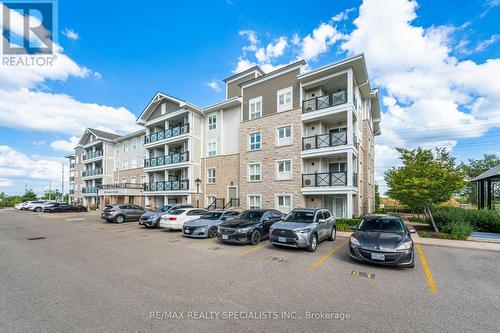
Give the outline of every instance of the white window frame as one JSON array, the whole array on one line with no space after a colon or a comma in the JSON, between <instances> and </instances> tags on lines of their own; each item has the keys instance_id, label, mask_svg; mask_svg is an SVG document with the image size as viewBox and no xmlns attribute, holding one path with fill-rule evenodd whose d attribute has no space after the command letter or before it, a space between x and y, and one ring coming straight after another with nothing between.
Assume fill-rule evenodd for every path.
<instances>
[{"instance_id":1,"label":"white window frame","mask_svg":"<svg viewBox=\"0 0 500 333\"><path fill-rule=\"evenodd\" d=\"M254 162L252 163L248 163L247 167L248 173L248 182L258 182L262 181L262 163L260 162ZM259 165L259 173L251 173L251 167L255 165ZM251 176L257 176L258 174L258 179L252 179Z\"/></svg>"},{"instance_id":2,"label":"white window frame","mask_svg":"<svg viewBox=\"0 0 500 333\"><path fill-rule=\"evenodd\" d=\"M248 209L261 209L262 205L262 198L261 194L249 194L247 197L247 205ZM251 198L258 198L258 206L257 204L256 206L254 201L252 206Z\"/></svg>"},{"instance_id":3,"label":"white window frame","mask_svg":"<svg viewBox=\"0 0 500 333\"><path fill-rule=\"evenodd\" d=\"M211 141L207 142L207 156L210 157L217 156L217 141ZM211 145L214 145L215 150L211 150Z\"/></svg>"},{"instance_id":4,"label":"white window frame","mask_svg":"<svg viewBox=\"0 0 500 333\"><path fill-rule=\"evenodd\" d=\"M137 168L137 159L131 159L130 162L131 162L130 164L130 168L133 169Z\"/></svg>"},{"instance_id":5,"label":"white window frame","mask_svg":"<svg viewBox=\"0 0 500 333\"><path fill-rule=\"evenodd\" d=\"M291 110L293 107L293 87L288 87L277 91L277 112L281 112ZM286 95L290 93L290 99L287 103L286 99ZM283 96L283 104L280 104L280 97Z\"/></svg>"},{"instance_id":6,"label":"white window frame","mask_svg":"<svg viewBox=\"0 0 500 333\"><path fill-rule=\"evenodd\" d=\"M284 213L289 213L293 208L293 195L288 193L280 193L275 195L275 209L276 209ZM280 205L279 201L280 197L289 197L290 202L289 205L289 206L284 205ZM283 203L285 203L285 199L283 199Z\"/></svg>"},{"instance_id":7,"label":"white window frame","mask_svg":"<svg viewBox=\"0 0 500 333\"><path fill-rule=\"evenodd\" d=\"M211 205L216 199L216 196L211 194L210 195L206 195L206 196L205 200L206 204L207 207ZM208 200L211 199L213 200Z\"/></svg>"},{"instance_id":8,"label":"white window frame","mask_svg":"<svg viewBox=\"0 0 500 333\"><path fill-rule=\"evenodd\" d=\"M122 144L122 148L123 152L127 152L128 150L128 141L124 141Z\"/></svg>"},{"instance_id":9,"label":"white window frame","mask_svg":"<svg viewBox=\"0 0 500 333\"><path fill-rule=\"evenodd\" d=\"M293 167L293 163L291 159L286 159L282 160L277 160L276 163L276 176L277 180L291 180L292 178ZM289 171L281 171L279 170L280 166L280 164L284 163L289 161L290 169Z\"/></svg>"},{"instance_id":10,"label":"white window frame","mask_svg":"<svg viewBox=\"0 0 500 333\"><path fill-rule=\"evenodd\" d=\"M249 115L248 119L250 120L257 119L262 117L262 96L258 96L260 97L253 98L249 100L249 104L248 108ZM260 106L260 108L258 111L257 108L258 102ZM255 105L253 113L252 110L252 106Z\"/></svg>"},{"instance_id":11,"label":"white window frame","mask_svg":"<svg viewBox=\"0 0 500 333\"><path fill-rule=\"evenodd\" d=\"M145 184L147 181L147 176L144 175L140 177L141 181L141 184Z\"/></svg>"},{"instance_id":12,"label":"white window frame","mask_svg":"<svg viewBox=\"0 0 500 333\"><path fill-rule=\"evenodd\" d=\"M278 146L282 146L291 145L293 142L293 125L291 124L287 124L289 125L280 126L276 127L276 145ZM280 130L283 129L287 129L285 128L290 128L290 137L288 137L280 138Z\"/></svg>"},{"instance_id":13,"label":"white window frame","mask_svg":"<svg viewBox=\"0 0 500 333\"><path fill-rule=\"evenodd\" d=\"M216 130L217 128L217 113L214 113L209 115L207 120L208 128L209 131Z\"/></svg>"},{"instance_id":14,"label":"white window frame","mask_svg":"<svg viewBox=\"0 0 500 333\"><path fill-rule=\"evenodd\" d=\"M257 151L262 149L262 133L260 132L253 132L255 133L250 133L248 136L248 151ZM259 147L258 148L254 148L252 149L252 143L251 140L252 136L257 135L257 133L259 137L259 141L258 143ZM254 143L253 144L256 145L257 145L257 141Z\"/></svg>"},{"instance_id":15,"label":"white window frame","mask_svg":"<svg viewBox=\"0 0 500 333\"><path fill-rule=\"evenodd\" d=\"M137 149L137 138L133 138L131 141L131 149L133 150Z\"/></svg>"},{"instance_id":16,"label":"white window frame","mask_svg":"<svg viewBox=\"0 0 500 333\"><path fill-rule=\"evenodd\" d=\"M215 184L216 182L216 168L208 168L206 169L207 175L207 184ZM213 175L210 174L213 172Z\"/></svg>"}]
</instances>

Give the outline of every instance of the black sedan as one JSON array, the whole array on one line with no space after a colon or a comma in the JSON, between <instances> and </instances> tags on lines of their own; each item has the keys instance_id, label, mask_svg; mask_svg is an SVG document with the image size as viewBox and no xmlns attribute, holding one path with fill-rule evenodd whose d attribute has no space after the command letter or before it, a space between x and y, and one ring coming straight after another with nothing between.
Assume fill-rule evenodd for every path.
<instances>
[{"instance_id":1,"label":"black sedan","mask_svg":"<svg viewBox=\"0 0 500 333\"><path fill-rule=\"evenodd\" d=\"M74 212L86 212L87 208L81 205L61 204L60 205L52 206L48 207L44 209L44 212L53 213Z\"/></svg>"},{"instance_id":2,"label":"black sedan","mask_svg":"<svg viewBox=\"0 0 500 333\"><path fill-rule=\"evenodd\" d=\"M399 217L387 215L372 215L363 217L358 226L353 228L354 232L351 236L349 243L349 254L351 259L358 261L387 265L392 265L414 268L414 245L410 235L416 231L408 228Z\"/></svg>"},{"instance_id":3,"label":"black sedan","mask_svg":"<svg viewBox=\"0 0 500 333\"><path fill-rule=\"evenodd\" d=\"M249 243L253 245L258 244L263 239L269 235L269 229L271 225L281 220L282 218L282 213L276 210L256 209L254 210L248 210L244 211L234 219L225 222L219 225L217 237L220 241L227 242L245 244Z\"/></svg>"}]
</instances>

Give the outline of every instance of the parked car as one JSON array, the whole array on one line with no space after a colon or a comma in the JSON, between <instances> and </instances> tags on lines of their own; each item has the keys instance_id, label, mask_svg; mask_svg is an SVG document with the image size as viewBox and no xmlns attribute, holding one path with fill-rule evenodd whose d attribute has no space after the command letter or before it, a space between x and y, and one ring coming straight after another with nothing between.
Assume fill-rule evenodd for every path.
<instances>
[{"instance_id":1,"label":"parked car","mask_svg":"<svg viewBox=\"0 0 500 333\"><path fill-rule=\"evenodd\" d=\"M50 208L53 208L58 206L62 204L61 203L55 202L47 202L42 205L42 211L45 212L50 212Z\"/></svg>"},{"instance_id":2,"label":"parked car","mask_svg":"<svg viewBox=\"0 0 500 333\"><path fill-rule=\"evenodd\" d=\"M25 201L27 202L23 202L21 206L20 210L28 210L28 206L34 201Z\"/></svg>"},{"instance_id":3,"label":"parked car","mask_svg":"<svg viewBox=\"0 0 500 333\"><path fill-rule=\"evenodd\" d=\"M184 223L187 221L198 219L203 215L207 213L207 211L203 209L197 208L183 208L181 209L169 210L166 214L161 215L159 223L160 228L164 228L172 230L182 230Z\"/></svg>"},{"instance_id":4,"label":"parked car","mask_svg":"<svg viewBox=\"0 0 500 333\"><path fill-rule=\"evenodd\" d=\"M21 210L22 208L25 203L26 202L21 202L23 203L19 203L15 204L14 208L17 210Z\"/></svg>"},{"instance_id":5,"label":"parked car","mask_svg":"<svg viewBox=\"0 0 500 333\"><path fill-rule=\"evenodd\" d=\"M27 206L27 210L37 212L41 212L43 209L42 205L46 202L48 201L44 200L41 200L39 201L31 201Z\"/></svg>"},{"instance_id":6,"label":"parked car","mask_svg":"<svg viewBox=\"0 0 500 333\"><path fill-rule=\"evenodd\" d=\"M217 226L227 220L233 219L240 214L236 211L218 210L213 210L203 215L198 219L193 220L185 222L183 228L183 235L187 237L204 238L213 238L217 236Z\"/></svg>"},{"instance_id":7,"label":"parked car","mask_svg":"<svg viewBox=\"0 0 500 333\"><path fill-rule=\"evenodd\" d=\"M119 204L115 205L108 205L103 209L100 217L108 222L122 223L126 221L138 221L144 212L143 208L139 206L131 204Z\"/></svg>"},{"instance_id":8,"label":"parked car","mask_svg":"<svg viewBox=\"0 0 500 333\"><path fill-rule=\"evenodd\" d=\"M87 208L81 205L63 204L55 204L44 208L43 212L54 213L75 212L86 212Z\"/></svg>"},{"instance_id":9,"label":"parked car","mask_svg":"<svg viewBox=\"0 0 500 333\"><path fill-rule=\"evenodd\" d=\"M150 227L157 228L160 217L165 213L172 210L183 208L194 208L194 206L190 204L176 204L174 205L167 205L163 206L154 211L147 211L140 217L139 221L139 225L143 225L147 228Z\"/></svg>"},{"instance_id":10,"label":"parked car","mask_svg":"<svg viewBox=\"0 0 500 333\"><path fill-rule=\"evenodd\" d=\"M409 229L404 223L400 217L387 215L369 215L363 217L358 226L353 227L353 233L350 238L349 245L349 254L351 259L358 261L388 265L393 265L414 268L414 245L410 235L416 231L413 229Z\"/></svg>"},{"instance_id":11,"label":"parked car","mask_svg":"<svg viewBox=\"0 0 500 333\"><path fill-rule=\"evenodd\" d=\"M217 236L219 240L226 242L249 244L255 245L268 236L269 232L271 226L282 219L282 213L276 210L262 209L257 209L253 210L248 210L244 211L234 219L226 221L219 225Z\"/></svg>"},{"instance_id":12,"label":"parked car","mask_svg":"<svg viewBox=\"0 0 500 333\"><path fill-rule=\"evenodd\" d=\"M282 221L277 223L272 226L269 232L269 236L270 240L273 245L287 246L299 248L306 248L309 252L314 252L321 241L328 239L333 241L336 237L336 218L326 209L319 209L299 208L291 211Z\"/></svg>"}]
</instances>

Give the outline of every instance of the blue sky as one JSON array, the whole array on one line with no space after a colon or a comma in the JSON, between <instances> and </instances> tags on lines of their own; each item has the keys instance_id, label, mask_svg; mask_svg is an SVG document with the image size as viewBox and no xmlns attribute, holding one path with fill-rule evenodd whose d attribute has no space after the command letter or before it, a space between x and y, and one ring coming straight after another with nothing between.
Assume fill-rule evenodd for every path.
<instances>
[{"instance_id":1,"label":"blue sky","mask_svg":"<svg viewBox=\"0 0 500 333\"><path fill-rule=\"evenodd\" d=\"M500 17L500 0L473 0L457 4L453 1L321 1L305 6L303 1L249 1L227 0L191 2L81 1L59 0L58 5L58 40L60 47L57 67L41 73L29 68L0 68L0 192L22 193L26 184L39 192L48 186L48 179L58 186L61 157L86 125L125 132L133 129L133 118L139 114L156 91L162 91L202 107L224 99L223 79L240 68L256 63L269 70L305 56L310 68L315 68L360 52L365 53L373 86L380 87L383 116L381 137L377 138L377 182L382 182L383 171L397 162L394 146L447 146L461 160L476 158L487 152L500 153L500 85L493 78L500 76L500 33L498 24Z\"/></svg>"}]
</instances>

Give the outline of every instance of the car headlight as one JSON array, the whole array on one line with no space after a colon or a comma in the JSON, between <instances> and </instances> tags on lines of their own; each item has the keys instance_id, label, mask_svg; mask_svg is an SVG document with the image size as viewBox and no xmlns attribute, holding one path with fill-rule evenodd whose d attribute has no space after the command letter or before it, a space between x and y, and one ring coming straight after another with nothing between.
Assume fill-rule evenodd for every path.
<instances>
[{"instance_id":1,"label":"car headlight","mask_svg":"<svg viewBox=\"0 0 500 333\"><path fill-rule=\"evenodd\" d=\"M351 236L350 239L350 243L357 246L360 246L360 243L359 242L355 237Z\"/></svg>"},{"instance_id":2,"label":"car headlight","mask_svg":"<svg viewBox=\"0 0 500 333\"><path fill-rule=\"evenodd\" d=\"M308 228L304 229L295 230L293 231L297 234L308 234L306 233L310 232L311 229Z\"/></svg>"},{"instance_id":3,"label":"car headlight","mask_svg":"<svg viewBox=\"0 0 500 333\"><path fill-rule=\"evenodd\" d=\"M243 233L241 234L247 233L253 229L249 227L245 228L237 229L238 233Z\"/></svg>"},{"instance_id":4,"label":"car headlight","mask_svg":"<svg viewBox=\"0 0 500 333\"><path fill-rule=\"evenodd\" d=\"M220 233L221 233L221 227L219 226L217 226L217 232Z\"/></svg>"},{"instance_id":5,"label":"car headlight","mask_svg":"<svg viewBox=\"0 0 500 333\"><path fill-rule=\"evenodd\" d=\"M397 251L409 250L410 249L412 245L412 241L410 240L403 242L396 248L396 252Z\"/></svg>"}]
</instances>

